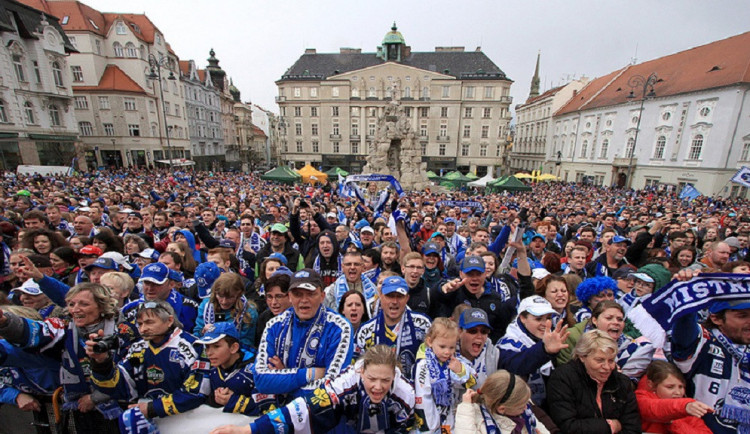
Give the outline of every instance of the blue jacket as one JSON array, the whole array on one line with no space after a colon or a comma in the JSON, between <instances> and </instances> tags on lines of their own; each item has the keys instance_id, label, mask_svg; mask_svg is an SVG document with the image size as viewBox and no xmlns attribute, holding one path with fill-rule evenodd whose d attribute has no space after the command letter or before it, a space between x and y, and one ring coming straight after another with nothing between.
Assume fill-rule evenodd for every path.
<instances>
[{"instance_id":1,"label":"blue jacket","mask_svg":"<svg viewBox=\"0 0 750 434\"><path fill-rule=\"evenodd\" d=\"M251 323L246 323L243 318L239 331L240 335L240 342L243 349L255 349L256 345L255 340L256 329L258 320L258 312L249 302L246 311L251 316ZM203 300L199 307L193 330L193 334L197 337L202 337L206 322L204 317L207 304L210 303L210 297ZM216 312L217 316L224 314L226 318L223 322L235 322L230 311L226 311ZM216 322L221 322L217 320Z\"/></svg>"},{"instance_id":2,"label":"blue jacket","mask_svg":"<svg viewBox=\"0 0 750 434\"><path fill-rule=\"evenodd\" d=\"M276 403L275 396L270 394L262 394L257 391L252 373L252 353L242 350L242 357L230 369L226 370L220 367L212 367L210 373L210 391L208 404L215 407L221 407L215 401L213 392L220 388L229 388L233 393L223 408L223 412L232 413L240 413L250 416L257 416L265 413Z\"/></svg>"},{"instance_id":3,"label":"blue jacket","mask_svg":"<svg viewBox=\"0 0 750 434\"><path fill-rule=\"evenodd\" d=\"M24 351L12 345L4 339L0 339L0 403L16 405L16 398L21 392L36 395L51 395L60 384L59 379L60 361L32 352Z\"/></svg>"},{"instance_id":4,"label":"blue jacket","mask_svg":"<svg viewBox=\"0 0 750 434\"><path fill-rule=\"evenodd\" d=\"M291 308L271 319L267 324L260 343L253 371L258 391L267 394L290 394L292 398L308 394L323 384L325 380L334 378L351 363L353 352L353 333L351 325L345 318L332 310L322 306L318 309L325 309L323 321L325 322L322 333L318 341L318 349L313 363L302 366L288 366L280 371L269 368L268 360L277 355L284 360L283 354L276 354L276 342L283 339L282 328L285 319L291 321L291 337L303 337L312 324L312 320L301 322ZM316 367L322 367L327 369L324 379L307 382L307 372ZM295 354L305 342L293 341L288 350L290 354Z\"/></svg>"},{"instance_id":5,"label":"blue jacket","mask_svg":"<svg viewBox=\"0 0 750 434\"><path fill-rule=\"evenodd\" d=\"M185 297L181 294L173 289L166 301L171 305L183 326L183 330L194 330L199 305L195 301L189 298ZM138 306L146 300L142 297L127 304L122 308L122 312L129 323L134 324Z\"/></svg>"}]
</instances>

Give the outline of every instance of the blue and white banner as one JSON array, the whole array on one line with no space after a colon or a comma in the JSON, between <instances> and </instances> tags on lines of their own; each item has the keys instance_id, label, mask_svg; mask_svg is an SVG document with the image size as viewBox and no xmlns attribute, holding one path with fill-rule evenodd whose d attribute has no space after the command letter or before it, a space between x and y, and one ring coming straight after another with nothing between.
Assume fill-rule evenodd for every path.
<instances>
[{"instance_id":1,"label":"blue and white banner","mask_svg":"<svg viewBox=\"0 0 750 434\"><path fill-rule=\"evenodd\" d=\"M391 175L377 174L361 174L359 175L351 175L347 176L344 182L348 184L349 183L360 182L364 181L371 182L369 181L377 182L381 181L390 183L400 197L406 195L402 187L397 179Z\"/></svg>"},{"instance_id":2,"label":"blue and white banner","mask_svg":"<svg viewBox=\"0 0 750 434\"><path fill-rule=\"evenodd\" d=\"M474 201L462 201L448 200L438 201L435 205L437 209L445 206L456 207L464 207L477 208L481 211L483 208L480 202Z\"/></svg>"},{"instance_id":3,"label":"blue and white banner","mask_svg":"<svg viewBox=\"0 0 750 434\"><path fill-rule=\"evenodd\" d=\"M691 201L702 195L692 184L686 184L682 191L681 191L679 195L679 199Z\"/></svg>"},{"instance_id":4,"label":"blue and white banner","mask_svg":"<svg viewBox=\"0 0 750 434\"><path fill-rule=\"evenodd\" d=\"M740 184L746 187L750 188L750 167L744 166L738 170L734 176L731 179L732 182Z\"/></svg>"}]
</instances>

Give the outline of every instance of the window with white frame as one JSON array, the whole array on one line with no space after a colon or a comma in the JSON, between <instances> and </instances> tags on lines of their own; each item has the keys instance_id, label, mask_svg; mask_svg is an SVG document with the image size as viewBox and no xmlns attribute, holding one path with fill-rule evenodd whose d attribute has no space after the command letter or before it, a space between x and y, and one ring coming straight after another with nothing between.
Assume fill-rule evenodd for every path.
<instances>
[{"instance_id":1,"label":"window with white frame","mask_svg":"<svg viewBox=\"0 0 750 434\"><path fill-rule=\"evenodd\" d=\"M136 102L135 98L129 97L125 97L124 100L124 109L127 111L134 111L137 109L136 106Z\"/></svg>"},{"instance_id":2,"label":"window with white frame","mask_svg":"<svg viewBox=\"0 0 750 434\"><path fill-rule=\"evenodd\" d=\"M696 134L692 139L687 159L690 160L699 160L701 157L704 140L704 136L701 134Z\"/></svg>"},{"instance_id":3,"label":"window with white frame","mask_svg":"<svg viewBox=\"0 0 750 434\"><path fill-rule=\"evenodd\" d=\"M7 123L10 121L9 120L6 109L6 104L4 100L0 99L0 123Z\"/></svg>"},{"instance_id":4,"label":"window with white frame","mask_svg":"<svg viewBox=\"0 0 750 434\"><path fill-rule=\"evenodd\" d=\"M412 115L412 107L404 107L404 116L408 118L410 118Z\"/></svg>"},{"instance_id":5,"label":"window with white frame","mask_svg":"<svg viewBox=\"0 0 750 434\"><path fill-rule=\"evenodd\" d=\"M295 123L295 135L300 136L302 135L302 124L300 123Z\"/></svg>"},{"instance_id":6,"label":"window with white frame","mask_svg":"<svg viewBox=\"0 0 750 434\"><path fill-rule=\"evenodd\" d=\"M93 128L91 123L90 122L82 121L83 122L79 122L79 130L82 136L92 136L93 134Z\"/></svg>"},{"instance_id":7,"label":"window with white frame","mask_svg":"<svg viewBox=\"0 0 750 434\"><path fill-rule=\"evenodd\" d=\"M447 137L447 124L441 124L439 128L439 136L442 137Z\"/></svg>"},{"instance_id":8,"label":"window with white frame","mask_svg":"<svg viewBox=\"0 0 750 434\"><path fill-rule=\"evenodd\" d=\"M351 96L354 98L359 98L360 96L359 88L355 86L351 88Z\"/></svg>"},{"instance_id":9,"label":"window with white frame","mask_svg":"<svg viewBox=\"0 0 750 434\"><path fill-rule=\"evenodd\" d=\"M368 90L367 97L370 98L375 98L377 97L376 88L374 87L370 87Z\"/></svg>"},{"instance_id":10,"label":"window with white frame","mask_svg":"<svg viewBox=\"0 0 750 434\"><path fill-rule=\"evenodd\" d=\"M333 86L331 90L332 96L333 97L339 97L340 91L338 86Z\"/></svg>"},{"instance_id":11,"label":"window with white frame","mask_svg":"<svg viewBox=\"0 0 750 434\"><path fill-rule=\"evenodd\" d=\"M443 118L447 118L448 117L449 109L448 107L441 107L441 115L439 115Z\"/></svg>"},{"instance_id":12,"label":"window with white frame","mask_svg":"<svg viewBox=\"0 0 750 434\"><path fill-rule=\"evenodd\" d=\"M310 97L315 98L319 97L318 96L318 88L316 87L312 87L309 89Z\"/></svg>"},{"instance_id":13,"label":"window with white frame","mask_svg":"<svg viewBox=\"0 0 750 434\"><path fill-rule=\"evenodd\" d=\"M422 142L421 145L421 149L422 155L426 155L427 153L427 144L426 142Z\"/></svg>"},{"instance_id":14,"label":"window with white frame","mask_svg":"<svg viewBox=\"0 0 750 434\"><path fill-rule=\"evenodd\" d=\"M116 34L120 35L124 35L127 34L127 27L124 22L120 21L119 20L116 24L115 28L116 30Z\"/></svg>"},{"instance_id":15,"label":"window with white frame","mask_svg":"<svg viewBox=\"0 0 750 434\"><path fill-rule=\"evenodd\" d=\"M636 140L632 137L627 140L627 142L625 152L625 158L632 158L634 154L635 141Z\"/></svg>"},{"instance_id":16,"label":"window with white frame","mask_svg":"<svg viewBox=\"0 0 750 434\"><path fill-rule=\"evenodd\" d=\"M464 118L472 118L473 112L472 108L470 107L466 107L464 113Z\"/></svg>"},{"instance_id":17,"label":"window with white frame","mask_svg":"<svg viewBox=\"0 0 750 434\"><path fill-rule=\"evenodd\" d=\"M580 158L586 158L586 156L588 149L588 140L583 140L581 148Z\"/></svg>"},{"instance_id":18,"label":"window with white frame","mask_svg":"<svg viewBox=\"0 0 750 434\"><path fill-rule=\"evenodd\" d=\"M491 118L491 113L492 109L490 107L487 107L483 108L483 118L487 119Z\"/></svg>"},{"instance_id":19,"label":"window with white frame","mask_svg":"<svg viewBox=\"0 0 750 434\"><path fill-rule=\"evenodd\" d=\"M356 136L360 135L359 134L359 128L358 123L353 121L351 125L351 135Z\"/></svg>"},{"instance_id":20,"label":"window with white frame","mask_svg":"<svg viewBox=\"0 0 750 434\"><path fill-rule=\"evenodd\" d=\"M500 157L501 156L501 152L502 148L500 144L499 143L496 147L496 157Z\"/></svg>"},{"instance_id":21,"label":"window with white frame","mask_svg":"<svg viewBox=\"0 0 750 434\"><path fill-rule=\"evenodd\" d=\"M419 110L419 117L424 118L428 117L429 115L429 107L420 107Z\"/></svg>"},{"instance_id":22,"label":"window with white frame","mask_svg":"<svg viewBox=\"0 0 750 434\"><path fill-rule=\"evenodd\" d=\"M407 85L404 89L404 98L411 98L411 88L408 86Z\"/></svg>"},{"instance_id":23,"label":"window with white frame","mask_svg":"<svg viewBox=\"0 0 750 434\"><path fill-rule=\"evenodd\" d=\"M486 144L481 144L480 147L480 157L486 157L487 155L487 151L488 145Z\"/></svg>"},{"instance_id":24,"label":"window with white frame","mask_svg":"<svg viewBox=\"0 0 750 434\"><path fill-rule=\"evenodd\" d=\"M140 136L140 126L137 124L128 124L128 129L130 137L131 136L136 137Z\"/></svg>"},{"instance_id":25,"label":"window with white frame","mask_svg":"<svg viewBox=\"0 0 750 434\"><path fill-rule=\"evenodd\" d=\"M481 138L488 138L489 134L489 128L491 128L487 125L483 125L481 128Z\"/></svg>"},{"instance_id":26,"label":"window with white frame","mask_svg":"<svg viewBox=\"0 0 750 434\"><path fill-rule=\"evenodd\" d=\"M314 136L318 136L319 134L319 130L318 125L317 123L313 123L312 125L311 123L311 135Z\"/></svg>"},{"instance_id":27,"label":"window with white frame","mask_svg":"<svg viewBox=\"0 0 750 434\"><path fill-rule=\"evenodd\" d=\"M75 104L75 108L78 109L88 109L88 100L86 96L77 96L74 98Z\"/></svg>"},{"instance_id":28,"label":"window with white frame","mask_svg":"<svg viewBox=\"0 0 750 434\"><path fill-rule=\"evenodd\" d=\"M484 88L484 97L487 98L492 98L493 96L494 91L494 87L488 86Z\"/></svg>"},{"instance_id":29,"label":"window with white frame","mask_svg":"<svg viewBox=\"0 0 750 434\"><path fill-rule=\"evenodd\" d=\"M340 134L339 123L333 123L332 126L332 134L334 135L338 135Z\"/></svg>"},{"instance_id":30,"label":"window with white frame","mask_svg":"<svg viewBox=\"0 0 750 434\"><path fill-rule=\"evenodd\" d=\"M115 135L114 130L114 125L111 123L103 123L103 129L106 136L113 136Z\"/></svg>"},{"instance_id":31,"label":"window with white frame","mask_svg":"<svg viewBox=\"0 0 750 434\"><path fill-rule=\"evenodd\" d=\"M747 161L750 157L750 142L745 142L747 143L744 143L740 158L740 161Z\"/></svg>"},{"instance_id":32,"label":"window with white frame","mask_svg":"<svg viewBox=\"0 0 750 434\"><path fill-rule=\"evenodd\" d=\"M53 105L50 105L48 109L50 120L52 126L61 126L61 119L59 109L56 105L52 104Z\"/></svg>"},{"instance_id":33,"label":"window with white frame","mask_svg":"<svg viewBox=\"0 0 750 434\"><path fill-rule=\"evenodd\" d=\"M662 159L664 158L664 154L666 143L666 137L662 135L657 138L657 140L655 146L653 158L656 159Z\"/></svg>"},{"instance_id":34,"label":"window with white frame","mask_svg":"<svg viewBox=\"0 0 750 434\"><path fill-rule=\"evenodd\" d=\"M299 87L294 87L293 90L293 96L298 98L301 97L301 88Z\"/></svg>"},{"instance_id":35,"label":"window with white frame","mask_svg":"<svg viewBox=\"0 0 750 434\"><path fill-rule=\"evenodd\" d=\"M354 117L359 117L360 115L360 107L351 107L351 116Z\"/></svg>"},{"instance_id":36,"label":"window with white frame","mask_svg":"<svg viewBox=\"0 0 750 434\"><path fill-rule=\"evenodd\" d=\"M607 157L609 144L609 140L605 138L602 142L602 145L600 150L600 154L599 158L602 159L606 159Z\"/></svg>"},{"instance_id":37,"label":"window with white frame","mask_svg":"<svg viewBox=\"0 0 750 434\"><path fill-rule=\"evenodd\" d=\"M124 51L122 45L118 42L114 42L113 46L114 56L117 57L124 57Z\"/></svg>"},{"instance_id":38,"label":"window with white frame","mask_svg":"<svg viewBox=\"0 0 750 434\"><path fill-rule=\"evenodd\" d=\"M337 154L340 153L340 142L332 142L332 145L333 153Z\"/></svg>"},{"instance_id":39,"label":"window with white frame","mask_svg":"<svg viewBox=\"0 0 750 434\"><path fill-rule=\"evenodd\" d=\"M74 82L83 82L84 78L83 74L82 67L77 65L73 65L72 67L71 65L71 70Z\"/></svg>"},{"instance_id":40,"label":"window with white frame","mask_svg":"<svg viewBox=\"0 0 750 434\"><path fill-rule=\"evenodd\" d=\"M475 88L472 86L467 86L465 89L465 98L474 98L474 92Z\"/></svg>"},{"instance_id":41,"label":"window with white frame","mask_svg":"<svg viewBox=\"0 0 750 434\"><path fill-rule=\"evenodd\" d=\"M25 120L26 124L36 124L36 122L34 110L33 105L29 102L28 101L24 103L24 110Z\"/></svg>"},{"instance_id":42,"label":"window with white frame","mask_svg":"<svg viewBox=\"0 0 750 434\"><path fill-rule=\"evenodd\" d=\"M301 141L296 141L296 152L298 153L302 153L303 151L303 142Z\"/></svg>"},{"instance_id":43,"label":"window with white frame","mask_svg":"<svg viewBox=\"0 0 750 434\"><path fill-rule=\"evenodd\" d=\"M469 156L469 144L464 143L461 147L461 156L465 157Z\"/></svg>"},{"instance_id":44,"label":"window with white frame","mask_svg":"<svg viewBox=\"0 0 750 434\"><path fill-rule=\"evenodd\" d=\"M439 155L441 156L445 156L446 154L446 145L445 143L441 143L440 145L439 143Z\"/></svg>"},{"instance_id":45,"label":"window with white frame","mask_svg":"<svg viewBox=\"0 0 750 434\"><path fill-rule=\"evenodd\" d=\"M13 55L12 60L17 80L20 82L26 82L25 72L23 64L23 58L19 55Z\"/></svg>"},{"instance_id":46,"label":"window with white frame","mask_svg":"<svg viewBox=\"0 0 750 434\"><path fill-rule=\"evenodd\" d=\"M463 132L463 137L466 138L470 138L471 136L471 125L464 125Z\"/></svg>"},{"instance_id":47,"label":"window with white frame","mask_svg":"<svg viewBox=\"0 0 750 434\"><path fill-rule=\"evenodd\" d=\"M40 84L42 81L41 76L41 72L38 61L34 60L32 63L34 71L36 83Z\"/></svg>"},{"instance_id":48,"label":"window with white frame","mask_svg":"<svg viewBox=\"0 0 750 434\"><path fill-rule=\"evenodd\" d=\"M319 143L317 140L313 140L315 141L312 141L312 152L315 153L319 153Z\"/></svg>"},{"instance_id":49,"label":"window with white frame","mask_svg":"<svg viewBox=\"0 0 750 434\"><path fill-rule=\"evenodd\" d=\"M128 42L125 46L125 56L128 58L138 58L138 50L134 44L130 42Z\"/></svg>"},{"instance_id":50,"label":"window with white frame","mask_svg":"<svg viewBox=\"0 0 750 434\"><path fill-rule=\"evenodd\" d=\"M351 149L351 153L354 154L359 154L359 142L350 142Z\"/></svg>"},{"instance_id":51,"label":"window with white frame","mask_svg":"<svg viewBox=\"0 0 750 434\"><path fill-rule=\"evenodd\" d=\"M374 136L376 131L376 126L374 123L370 123L369 125L368 123L368 135L370 136Z\"/></svg>"},{"instance_id":52,"label":"window with white frame","mask_svg":"<svg viewBox=\"0 0 750 434\"><path fill-rule=\"evenodd\" d=\"M310 113L311 117L317 117L318 115L318 108L316 107L310 107Z\"/></svg>"},{"instance_id":53,"label":"window with white frame","mask_svg":"<svg viewBox=\"0 0 750 434\"><path fill-rule=\"evenodd\" d=\"M420 96L424 99L430 98L429 97L429 87L425 86L422 90L422 95Z\"/></svg>"},{"instance_id":54,"label":"window with white frame","mask_svg":"<svg viewBox=\"0 0 750 434\"><path fill-rule=\"evenodd\" d=\"M332 106L332 116L339 116L339 107L337 106Z\"/></svg>"}]
</instances>

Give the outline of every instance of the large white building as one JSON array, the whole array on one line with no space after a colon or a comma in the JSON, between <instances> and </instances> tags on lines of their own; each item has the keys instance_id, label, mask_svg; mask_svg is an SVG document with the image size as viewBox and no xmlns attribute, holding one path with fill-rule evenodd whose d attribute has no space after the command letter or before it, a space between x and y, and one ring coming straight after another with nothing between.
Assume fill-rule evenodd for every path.
<instances>
[{"instance_id":1,"label":"large white building","mask_svg":"<svg viewBox=\"0 0 750 434\"><path fill-rule=\"evenodd\" d=\"M11 0L0 0L0 113L0 169L5 170L14 170L18 164L70 165L74 158L82 158L78 144L78 129L74 114L73 96L68 54L75 51L56 18L39 10Z\"/></svg>"},{"instance_id":2,"label":"large white building","mask_svg":"<svg viewBox=\"0 0 750 434\"><path fill-rule=\"evenodd\" d=\"M743 34L635 65L630 65L592 81L554 115L548 136L547 162L555 162L560 152L560 175L566 181L587 181L602 185L617 185L638 188L656 184L693 185L703 194L746 195L744 189L728 182L737 169L750 162L750 33ZM655 73L654 85L645 87L645 100L643 82Z\"/></svg>"},{"instance_id":3,"label":"large white building","mask_svg":"<svg viewBox=\"0 0 750 434\"><path fill-rule=\"evenodd\" d=\"M226 152L224 144L224 133L221 120L221 103L218 89L214 86L209 73L204 69L198 69L194 60L179 61L181 78L185 91L185 105L187 114L192 156L199 169L210 169L212 161L222 161Z\"/></svg>"},{"instance_id":4,"label":"large white building","mask_svg":"<svg viewBox=\"0 0 750 434\"><path fill-rule=\"evenodd\" d=\"M364 53L360 49L342 48L339 53L317 53L315 49L308 49L277 81L280 112L280 141L283 160L300 167L307 163L327 169L338 166L355 173L362 169L375 137L377 120L383 113L395 90L400 92L400 102L422 149L423 160L429 170L460 170L465 173L471 171L481 176L497 167L505 147L510 119L510 88L512 81L478 48L474 51L465 51L463 47L438 47L432 52L413 52L394 25L376 52Z\"/></svg>"}]
</instances>

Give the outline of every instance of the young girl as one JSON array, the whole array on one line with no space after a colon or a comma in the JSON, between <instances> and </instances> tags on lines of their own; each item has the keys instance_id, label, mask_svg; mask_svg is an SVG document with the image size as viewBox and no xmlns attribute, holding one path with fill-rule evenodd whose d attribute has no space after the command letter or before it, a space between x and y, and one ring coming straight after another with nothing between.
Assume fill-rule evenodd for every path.
<instances>
[{"instance_id":1,"label":"young girl","mask_svg":"<svg viewBox=\"0 0 750 434\"><path fill-rule=\"evenodd\" d=\"M195 337L201 337L206 331L206 326L222 322L232 322L239 331L241 344L244 349L255 349L255 331L258 318L258 314L254 303L250 301L243 295L244 287L241 277L235 273L222 273L213 284L210 297L203 300L199 308L194 331Z\"/></svg>"},{"instance_id":2,"label":"young girl","mask_svg":"<svg viewBox=\"0 0 750 434\"><path fill-rule=\"evenodd\" d=\"M405 434L409 432L414 417L413 410L415 400L413 387L401 375L396 353L387 345L377 345L368 349L363 357L334 379L327 381L310 396L297 398L289 404L258 418L249 425L242 427L227 425L214 429L210 434L248 434L290 432L312 432L310 427L314 427L314 432L330 432L343 421L347 426L347 432Z\"/></svg>"},{"instance_id":3,"label":"young girl","mask_svg":"<svg viewBox=\"0 0 750 434\"><path fill-rule=\"evenodd\" d=\"M655 360L648 367L645 375L640 381L636 392L636 396L642 420L642 432L657 433L690 433L707 434L711 432L700 418L704 415L713 411L711 407L694 399L685 397L685 380L682 374L676 366L665 361Z\"/></svg>"},{"instance_id":4,"label":"young girl","mask_svg":"<svg viewBox=\"0 0 750 434\"><path fill-rule=\"evenodd\" d=\"M547 429L534 417L529 404L531 390L521 378L501 369L489 376L479 392L470 389L463 395L463 401L458 407L456 414L456 434L500 434L504 433L541 434L549 433Z\"/></svg>"},{"instance_id":5,"label":"young girl","mask_svg":"<svg viewBox=\"0 0 750 434\"><path fill-rule=\"evenodd\" d=\"M414 374L416 398L415 413L415 427L417 431L434 433L449 432L453 429L455 413L455 408L458 403L458 397L454 395L453 388L462 386L469 390L476 382L470 364L461 357L456 355L456 347L459 335L459 329L455 322L447 318L440 317L434 320L425 338L426 351L424 357L417 362Z\"/></svg>"}]
</instances>

